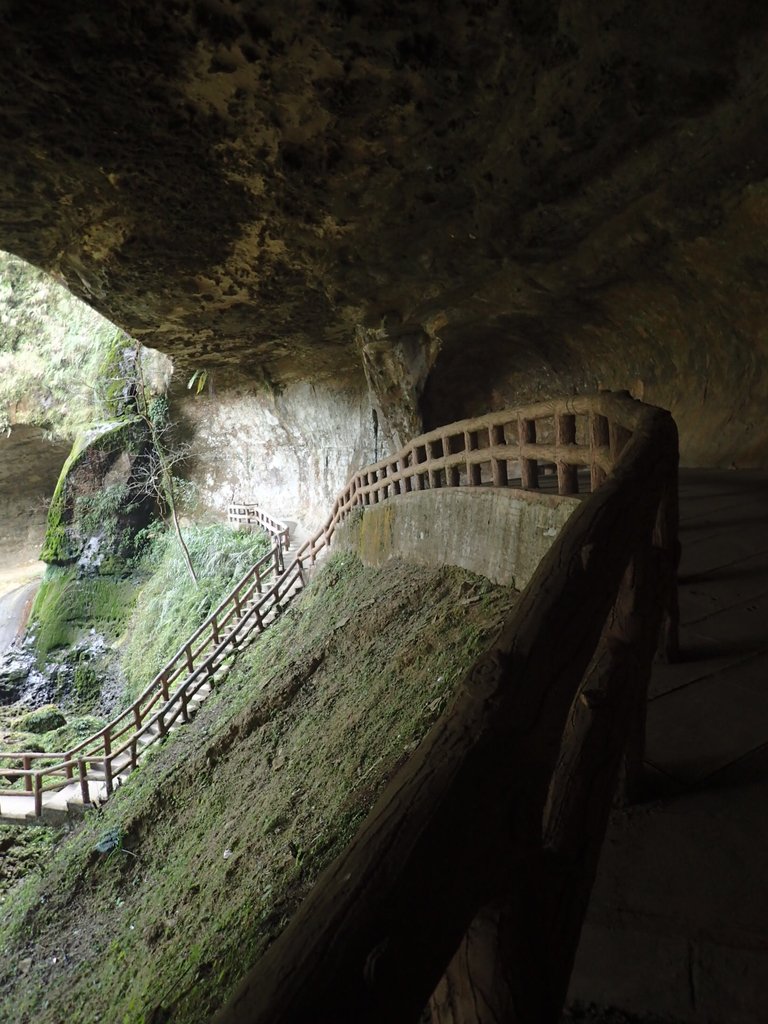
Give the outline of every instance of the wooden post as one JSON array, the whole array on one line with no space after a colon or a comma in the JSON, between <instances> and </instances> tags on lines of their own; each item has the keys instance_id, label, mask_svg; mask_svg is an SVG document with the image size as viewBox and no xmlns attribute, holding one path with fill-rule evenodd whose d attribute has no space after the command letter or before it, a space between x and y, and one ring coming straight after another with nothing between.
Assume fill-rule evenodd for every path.
<instances>
[{"instance_id":1,"label":"wooden post","mask_svg":"<svg viewBox=\"0 0 768 1024\"><path fill-rule=\"evenodd\" d=\"M113 790L112 765L111 762L111 738L108 732L104 732L103 736L104 750L104 769L106 790L108 796L112 794Z\"/></svg>"},{"instance_id":2,"label":"wooden post","mask_svg":"<svg viewBox=\"0 0 768 1024\"><path fill-rule=\"evenodd\" d=\"M78 771L80 784L81 795L84 807L90 805L90 796L86 769L84 759L80 758L78 760Z\"/></svg>"},{"instance_id":3,"label":"wooden post","mask_svg":"<svg viewBox=\"0 0 768 1024\"><path fill-rule=\"evenodd\" d=\"M35 817L42 817L42 777L43 773L37 770L34 774L34 811Z\"/></svg>"},{"instance_id":4,"label":"wooden post","mask_svg":"<svg viewBox=\"0 0 768 1024\"><path fill-rule=\"evenodd\" d=\"M446 468L446 485L450 487L458 487L460 484L460 472L458 466L451 466ZM449 434L443 437L443 447L444 455L454 454L453 450L454 446L454 440Z\"/></svg>"},{"instance_id":5,"label":"wooden post","mask_svg":"<svg viewBox=\"0 0 768 1024\"><path fill-rule=\"evenodd\" d=\"M477 463L473 463L467 460L467 477L469 486L480 486L482 481L481 478L481 466ZM478 435L477 431L465 432L465 449L467 453L478 450L479 444Z\"/></svg>"},{"instance_id":6,"label":"wooden post","mask_svg":"<svg viewBox=\"0 0 768 1024\"><path fill-rule=\"evenodd\" d=\"M492 456L491 461L493 484L494 487L506 487L508 483L507 464L506 459L499 459ZM505 444L505 434L503 425L494 425L489 428L489 442L492 447Z\"/></svg>"},{"instance_id":7,"label":"wooden post","mask_svg":"<svg viewBox=\"0 0 768 1024\"><path fill-rule=\"evenodd\" d=\"M427 447L428 451L428 458L430 465L433 460L441 458L443 454L442 440L440 439L428 443ZM430 468L428 472L429 485L430 489L439 488L442 486L442 479L440 475L440 470Z\"/></svg>"},{"instance_id":8,"label":"wooden post","mask_svg":"<svg viewBox=\"0 0 768 1024\"><path fill-rule=\"evenodd\" d=\"M190 643L186 643L184 650L186 658L187 669L191 673L194 669L192 648Z\"/></svg>"},{"instance_id":9,"label":"wooden post","mask_svg":"<svg viewBox=\"0 0 768 1024\"><path fill-rule=\"evenodd\" d=\"M169 697L169 688L167 674L165 669L160 676L160 682L161 690L164 701L167 701Z\"/></svg>"},{"instance_id":10,"label":"wooden post","mask_svg":"<svg viewBox=\"0 0 768 1024\"><path fill-rule=\"evenodd\" d=\"M595 490L602 484L606 477L606 471L595 462L596 449L603 449L608 450L610 440L608 419L603 415L592 412L589 417L590 445L590 478L591 490Z\"/></svg>"},{"instance_id":11,"label":"wooden post","mask_svg":"<svg viewBox=\"0 0 768 1024\"><path fill-rule=\"evenodd\" d=\"M401 464L401 469L404 471L411 467L413 463L413 451L411 450L405 454ZM412 476L405 476L402 481L402 493L410 493L412 489Z\"/></svg>"},{"instance_id":12,"label":"wooden post","mask_svg":"<svg viewBox=\"0 0 768 1024\"><path fill-rule=\"evenodd\" d=\"M30 773L32 760L29 756L23 756L22 763L23 769L25 773ZM25 774L24 778L25 780L25 791L32 792L33 786L32 778L31 774Z\"/></svg>"},{"instance_id":13,"label":"wooden post","mask_svg":"<svg viewBox=\"0 0 768 1024\"><path fill-rule=\"evenodd\" d=\"M217 619L215 614L211 620L211 630L213 642L214 644L218 644L219 640L219 629Z\"/></svg>"},{"instance_id":14,"label":"wooden post","mask_svg":"<svg viewBox=\"0 0 768 1024\"><path fill-rule=\"evenodd\" d=\"M541 846L531 843L529 856L508 888L508 894L484 907L473 921L430 1002L432 1024L535 1024L558 1024L581 929L628 737L632 735L638 710L643 712L659 613L656 600L657 566L647 539L624 574L589 671L572 706L546 799Z\"/></svg>"},{"instance_id":15,"label":"wooden post","mask_svg":"<svg viewBox=\"0 0 768 1024\"><path fill-rule=\"evenodd\" d=\"M558 493L562 495L569 495L578 493L578 484L577 467L569 462L567 452L558 452L557 464ZM576 437L576 417L572 414L556 414L555 419L555 440L556 448L564 447L575 443Z\"/></svg>"},{"instance_id":16,"label":"wooden post","mask_svg":"<svg viewBox=\"0 0 768 1024\"><path fill-rule=\"evenodd\" d=\"M522 444L536 444L536 421L532 419L521 418L518 421L519 443L521 447L520 457L521 477L521 482L523 489L535 489L539 488L538 465L536 460L529 457L523 457L522 450Z\"/></svg>"}]
</instances>

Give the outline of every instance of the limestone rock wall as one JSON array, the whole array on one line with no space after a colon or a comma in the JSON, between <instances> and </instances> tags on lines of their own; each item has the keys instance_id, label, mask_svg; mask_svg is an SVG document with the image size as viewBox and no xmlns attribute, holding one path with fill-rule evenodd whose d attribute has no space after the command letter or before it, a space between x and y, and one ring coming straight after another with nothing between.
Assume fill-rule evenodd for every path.
<instances>
[{"instance_id":1,"label":"limestone rock wall","mask_svg":"<svg viewBox=\"0 0 768 1024\"><path fill-rule=\"evenodd\" d=\"M333 499L353 470L381 456L381 437L375 433L371 405L363 382L356 389L299 383L288 386L282 394L234 389L175 400L173 408L193 446L194 457L187 470L205 507L222 514L230 502L255 501L275 515L300 522L312 529L326 517Z\"/></svg>"},{"instance_id":2,"label":"limestone rock wall","mask_svg":"<svg viewBox=\"0 0 768 1024\"><path fill-rule=\"evenodd\" d=\"M130 333L172 355L180 367L209 367L236 386L344 381L349 388L360 374L357 333L385 330L393 346L370 351L369 370L384 393L399 391L391 369L409 365L414 380L402 382L403 409L383 409L395 433L420 419L428 426L529 396L618 385L672 408L680 422L685 462L748 465L768 458L762 411L768 398L765 273L768 164L766 34L768 8L751 0L713 0L705 5L582 0L328 2L266 0L255 7L235 0L120 0L96 5L8 0L0 10L4 57L0 65L0 245L45 267ZM420 363L431 366L421 398Z\"/></svg>"},{"instance_id":3,"label":"limestone rock wall","mask_svg":"<svg viewBox=\"0 0 768 1024\"><path fill-rule=\"evenodd\" d=\"M63 464L69 452L70 444L47 440L42 428L28 425L13 425L7 433L0 434L0 553L2 561L1 569L6 569L38 557L45 531L48 503L54 490Z\"/></svg>"}]
</instances>

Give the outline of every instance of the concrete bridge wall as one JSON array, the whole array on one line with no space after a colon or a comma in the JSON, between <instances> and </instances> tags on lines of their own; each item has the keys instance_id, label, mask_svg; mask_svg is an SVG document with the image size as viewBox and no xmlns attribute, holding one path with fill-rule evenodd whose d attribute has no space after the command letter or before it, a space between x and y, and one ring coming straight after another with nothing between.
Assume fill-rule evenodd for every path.
<instances>
[{"instance_id":1,"label":"concrete bridge wall","mask_svg":"<svg viewBox=\"0 0 768 1024\"><path fill-rule=\"evenodd\" d=\"M347 517L336 531L333 548L355 550L366 565L380 566L394 556L429 566L454 565L485 576L495 582L521 589L527 584L540 560L577 504L577 498L504 489L469 488L413 492L360 511Z\"/></svg>"}]
</instances>

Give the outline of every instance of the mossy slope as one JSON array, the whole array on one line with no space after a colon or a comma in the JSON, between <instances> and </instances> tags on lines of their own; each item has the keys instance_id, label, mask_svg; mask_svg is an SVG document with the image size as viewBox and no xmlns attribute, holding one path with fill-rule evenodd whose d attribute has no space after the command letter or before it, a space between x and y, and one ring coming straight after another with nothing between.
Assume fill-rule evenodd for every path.
<instances>
[{"instance_id":1,"label":"mossy slope","mask_svg":"<svg viewBox=\"0 0 768 1024\"><path fill-rule=\"evenodd\" d=\"M78 558L88 537L98 532L106 541L112 552L119 553L132 541L133 533L147 524L151 513L152 498L132 480L134 464L138 463L148 448L150 441L146 423L135 416L112 423L78 437L63 467L49 507L47 527L40 559L54 565L66 565ZM115 482L109 483L109 474L124 453L129 465Z\"/></svg>"},{"instance_id":2,"label":"mossy slope","mask_svg":"<svg viewBox=\"0 0 768 1024\"><path fill-rule=\"evenodd\" d=\"M249 966L283 926L324 865L345 847L388 777L411 751L443 708L459 678L490 641L515 598L514 593L458 569L426 570L392 562L385 570L365 569L349 554L332 560L297 604L239 660L221 694L210 699L193 722L147 762L101 813L92 815L52 858L44 877L30 880L9 902L0 922L0 1018L20 1022L87 1024L102 1018L132 1024L205 1022ZM95 845L108 831L118 845L109 855L96 852Z\"/></svg>"}]
</instances>

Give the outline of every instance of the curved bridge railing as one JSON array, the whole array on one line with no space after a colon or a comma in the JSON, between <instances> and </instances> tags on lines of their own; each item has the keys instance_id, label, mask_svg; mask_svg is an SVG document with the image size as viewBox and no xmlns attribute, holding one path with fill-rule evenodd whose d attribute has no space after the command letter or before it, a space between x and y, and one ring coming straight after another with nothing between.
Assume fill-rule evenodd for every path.
<instances>
[{"instance_id":1,"label":"curved bridge railing","mask_svg":"<svg viewBox=\"0 0 768 1024\"><path fill-rule=\"evenodd\" d=\"M605 481L621 467L633 477L633 453L659 445L659 465L666 467L677 444L669 414L635 401L625 394L599 393L504 410L450 424L413 439L398 452L355 473L337 497L326 521L298 550L286 569L283 560L288 541L288 527L251 504L232 507L236 522L255 520L275 537L273 547L245 575L128 708L96 734L67 751L58 753L0 752L0 775L24 788L0 790L0 820L14 820L5 816L6 801L28 801L22 818L40 821L46 807L66 812L55 795L78 789L77 805L88 806L106 799L147 748L165 737L176 722L186 722L210 687L215 673L253 630L263 631L273 615L304 585L306 572L332 540L337 525L352 509L368 506L411 491L447 487L517 487L527 490L551 487L563 495L602 489ZM677 490L676 471L670 469L653 501L658 505L657 541L671 556L676 543ZM667 610L666 649L673 650L675 634L675 588L670 584L662 597ZM650 489L646 480L633 480L640 492ZM577 528L569 522L563 532L569 535Z\"/></svg>"},{"instance_id":2,"label":"curved bridge railing","mask_svg":"<svg viewBox=\"0 0 768 1024\"><path fill-rule=\"evenodd\" d=\"M291 1024L299 1021L419 1020L428 999L432 1024L471 1020L558 1022L617 782L623 775L629 792L640 785L646 693L653 655L659 647L674 655L676 632L677 494L677 431L670 415L620 394L598 394L508 410L442 428L416 439L396 454L354 475L323 527L298 554L310 560L329 542L337 523L350 509L423 487L555 485L564 494L585 486L592 490L570 515L503 625L491 649L476 662L456 689L454 699L407 760L395 771L349 845L321 874L286 926L216 1017L217 1024Z\"/></svg>"}]
</instances>

